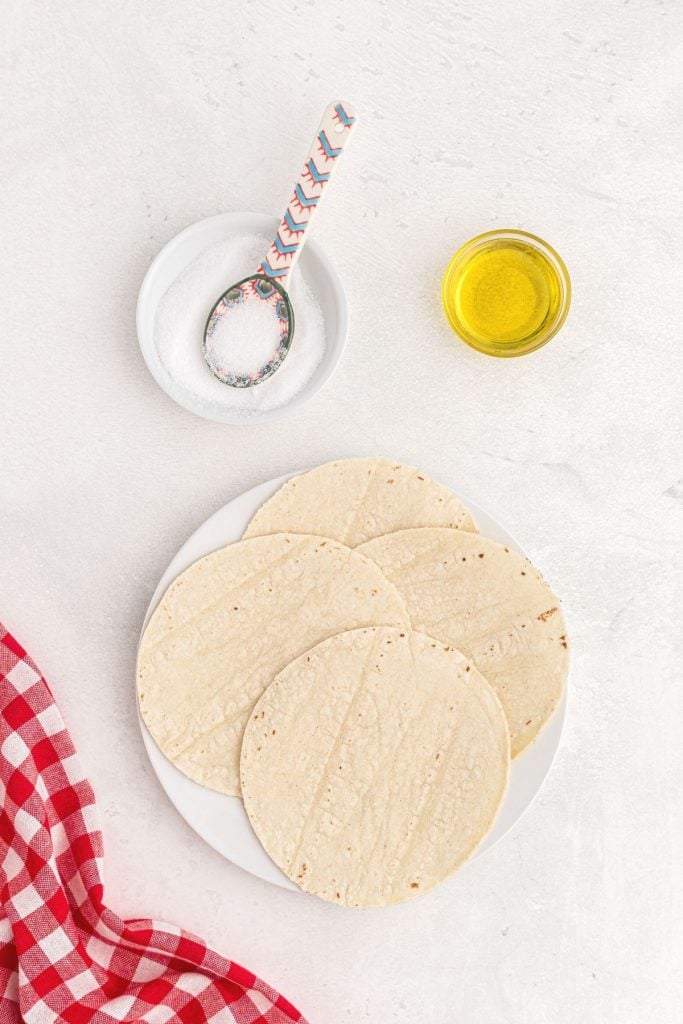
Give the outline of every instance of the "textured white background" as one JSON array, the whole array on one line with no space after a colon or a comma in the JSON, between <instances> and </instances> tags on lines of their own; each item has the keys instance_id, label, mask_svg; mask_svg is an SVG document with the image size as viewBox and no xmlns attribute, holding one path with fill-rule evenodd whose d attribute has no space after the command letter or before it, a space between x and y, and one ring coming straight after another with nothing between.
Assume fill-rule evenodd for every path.
<instances>
[{"instance_id":1,"label":"textured white background","mask_svg":"<svg viewBox=\"0 0 683 1024\"><path fill-rule=\"evenodd\" d=\"M107 848L108 900L117 911L180 921L282 989L316 1024L358 1021L487 1024L667 1024L680 1019L681 905L681 686L673 646L680 611L676 549L683 484L676 466L676 373L681 371L681 8L674 0L467 2L148 2L3 2L0 212L0 613L50 678L100 800ZM494 512L513 531L563 597L573 639L570 718L559 758L539 800L504 843L425 900L384 912L355 913L270 887L224 862L192 834L170 806L150 770L137 729L132 676L138 629L154 585L182 541L219 505L259 480L335 457L379 451L418 464ZM346 356L336 376L310 404L283 421L237 429L211 424L176 408L149 377L137 347L133 313L139 284L157 249L191 221L228 209L279 212L322 108L333 97L353 101L362 119L315 230L347 286L353 321ZM518 361L487 360L454 340L439 309L439 278L452 251L473 234L505 225L538 232L558 248L570 268L576 297L566 329L546 349Z\"/></svg>"}]
</instances>

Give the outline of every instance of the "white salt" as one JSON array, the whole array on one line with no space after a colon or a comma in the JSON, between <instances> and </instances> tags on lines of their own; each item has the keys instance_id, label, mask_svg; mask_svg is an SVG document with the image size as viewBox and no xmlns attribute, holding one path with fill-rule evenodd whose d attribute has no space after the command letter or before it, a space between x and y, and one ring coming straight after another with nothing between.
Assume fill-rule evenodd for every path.
<instances>
[{"instance_id":1,"label":"white salt","mask_svg":"<svg viewBox=\"0 0 683 1024\"><path fill-rule=\"evenodd\" d=\"M281 338L281 325L273 305L263 299L249 297L231 307L218 319L207 344L214 365L229 373L237 375L250 375L256 373L276 356Z\"/></svg>"},{"instance_id":2,"label":"white salt","mask_svg":"<svg viewBox=\"0 0 683 1024\"><path fill-rule=\"evenodd\" d=\"M288 291L295 316L295 329L291 348L283 363L271 377L250 388L238 389L225 385L215 377L205 362L202 347L205 324L216 301L231 285L254 273L270 244L270 239L257 235L245 235L230 238L207 248L187 266L171 284L158 305L155 320L154 341L159 358L175 392L183 392L199 410L208 413L229 409L247 421L262 412L282 406L295 397L310 380L321 361L325 350L325 326L322 311L298 266L294 270Z\"/></svg>"}]
</instances>

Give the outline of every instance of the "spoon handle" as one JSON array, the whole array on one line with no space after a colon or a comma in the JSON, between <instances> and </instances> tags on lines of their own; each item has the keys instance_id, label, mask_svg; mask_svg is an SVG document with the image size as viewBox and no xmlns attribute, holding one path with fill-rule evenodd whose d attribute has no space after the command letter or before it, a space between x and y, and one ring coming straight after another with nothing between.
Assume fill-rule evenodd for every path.
<instances>
[{"instance_id":1,"label":"spoon handle","mask_svg":"<svg viewBox=\"0 0 683 1024\"><path fill-rule=\"evenodd\" d=\"M257 272L276 279L286 290L291 272L303 247L306 231L320 202L326 186L329 181L356 122L356 118L348 104L337 101L327 107L300 174L294 186L293 193L273 241Z\"/></svg>"}]
</instances>

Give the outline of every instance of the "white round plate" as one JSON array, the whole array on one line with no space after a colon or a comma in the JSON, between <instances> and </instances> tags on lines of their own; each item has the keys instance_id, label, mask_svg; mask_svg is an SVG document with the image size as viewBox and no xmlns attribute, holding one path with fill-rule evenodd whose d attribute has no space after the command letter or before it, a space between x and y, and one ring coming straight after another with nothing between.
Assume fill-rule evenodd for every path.
<instances>
[{"instance_id":1,"label":"white round plate","mask_svg":"<svg viewBox=\"0 0 683 1024\"><path fill-rule=\"evenodd\" d=\"M290 889L298 889L268 857L252 829L241 800L206 789L182 774L162 753L140 719L144 744L157 777L175 807L191 827L219 853L245 870L265 880ZM167 588L176 577L198 559L226 545L239 540L254 513L287 480L296 474L291 473L259 485L230 501L204 523L181 548L160 580L146 614L143 629ZM499 841L532 803L550 769L559 745L566 712L566 689L562 700L537 740L512 763L508 792L492 830L474 853L472 861ZM512 537L489 514L464 497L456 486L455 491L472 511L483 535L523 553Z\"/></svg>"},{"instance_id":2,"label":"white round plate","mask_svg":"<svg viewBox=\"0 0 683 1024\"><path fill-rule=\"evenodd\" d=\"M289 401L273 409L250 413L247 421L243 411L206 405L179 381L170 376L160 359L154 341L154 330L157 307L164 294L185 267L210 246L235 235L258 234L273 238L279 222L276 218L258 213L241 212L221 214L190 225L168 242L158 254L147 271L139 293L136 316L138 338L143 358L159 386L179 405L201 417L221 422L239 424L274 418L294 409L309 400L331 376L339 362L345 345L348 328L348 308L342 283L332 264L316 243L307 240L299 260L299 267L321 308L325 322L326 342L323 358L308 383Z\"/></svg>"}]
</instances>

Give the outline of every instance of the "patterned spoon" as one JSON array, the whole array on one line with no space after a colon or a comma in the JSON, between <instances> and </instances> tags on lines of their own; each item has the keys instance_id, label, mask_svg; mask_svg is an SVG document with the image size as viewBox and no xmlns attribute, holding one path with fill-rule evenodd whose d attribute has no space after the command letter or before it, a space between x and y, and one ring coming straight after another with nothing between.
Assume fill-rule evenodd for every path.
<instances>
[{"instance_id":1,"label":"patterned spoon","mask_svg":"<svg viewBox=\"0 0 683 1024\"><path fill-rule=\"evenodd\" d=\"M294 333L294 312L287 290L291 274L305 242L306 231L356 121L347 103L337 102L327 108L272 244L256 273L232 285L218 300L211 311L204 331L203 348L204 357L213 374L226 385L238 388L252 387L268 378L281 366L291 346ZM248 346L245 360L245 340Z\"/></svg>"}]
</instances>

